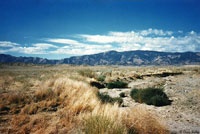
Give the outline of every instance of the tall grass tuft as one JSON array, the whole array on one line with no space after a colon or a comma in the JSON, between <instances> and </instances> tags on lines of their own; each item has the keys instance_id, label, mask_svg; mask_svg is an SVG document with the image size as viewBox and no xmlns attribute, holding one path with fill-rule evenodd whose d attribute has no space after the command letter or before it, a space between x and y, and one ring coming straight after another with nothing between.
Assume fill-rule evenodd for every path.
<instances>
[{"instance_id":1,"label":"tall grass tuft","mask_svg":"<svg viewBox=\"0 0 200 134\"><path fill-rule=\"evenodd\" d=\"M84 132L87 134L125 134L126 130L125 126L124 126L121 124L119 124L114 121L113 121L107 117L98 115L94 116L91 116L87 118L84 120L83 131Z\"/></svg>"},{"instance_id":2,"label":"tall grass tuft","mask_svg":"<svg viewBox=\"0 0 200 134\"><path fill-rule=\"evenodd\" d=\"M78 71L79 74L85 77L93 78L97 77L96 76L95 72L89 69L82 69Z\"/></svg>"}]
</instances>

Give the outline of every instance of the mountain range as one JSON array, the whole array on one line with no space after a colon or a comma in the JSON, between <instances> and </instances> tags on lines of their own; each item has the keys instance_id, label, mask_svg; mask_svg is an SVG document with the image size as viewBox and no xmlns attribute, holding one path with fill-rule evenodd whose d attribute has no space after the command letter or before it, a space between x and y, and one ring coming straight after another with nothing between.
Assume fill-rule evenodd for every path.
<instances>
[{"instance_id":1,"label":"mountain range","mask_svg":"<svg viewBox=\"0 0 200 134\"><path fill-rule=\"evenodd\" d=\"M83 65L120 65L131 66L152 65L200 65L200 52L185 52L181 53L177 52L173 53L169 52L146 51L142 51L138 50L136 51L123 51L125 52L110 51L96 54L80 56L76 56L59 60L53 60L36 57L15 57L10 55L4 54L0 54L0 63L14 63L18 62L23 63L44 64L62 64Z\"/></svg>"}]
</instances>

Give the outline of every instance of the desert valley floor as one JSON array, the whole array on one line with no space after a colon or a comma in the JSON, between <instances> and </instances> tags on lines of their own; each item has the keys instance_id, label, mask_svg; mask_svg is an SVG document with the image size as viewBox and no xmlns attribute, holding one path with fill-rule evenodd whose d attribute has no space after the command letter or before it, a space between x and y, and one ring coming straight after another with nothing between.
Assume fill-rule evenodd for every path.
<instances>
[{"instance_id":1,"label":"desert valley floor","mask_svg":"<svg viewBox=\"0 0 200 134\"><path fill-rule=\"evenodd\" d=\"M90 134L95 133L104 134L131 134L135 133L144 134L165 134L169 133L174 134L200 134L200 66L192 65L184 66L140 67L118 66L83 66L61 65L44 65L22 64L12 63L14 64L0 64L0 134L13 134L11 133L23 134L33 133L40 134ZM160 107L137 102L130 97L131 90L135 88L140 89L144 89L149 87L162 88L171 101L170 105ZM120 105L116 103L102 103L97 96L97 93L109 95L112 98L119 98L123 101ZM98 85L102 85L114 81L121 81L127 83L127 86L123 88L114 88L110 89L105 86L98 89ZM123 93L123 97L119 96ZM90 84L94 82L97 84Z\"/></svg>"}]
</instances>

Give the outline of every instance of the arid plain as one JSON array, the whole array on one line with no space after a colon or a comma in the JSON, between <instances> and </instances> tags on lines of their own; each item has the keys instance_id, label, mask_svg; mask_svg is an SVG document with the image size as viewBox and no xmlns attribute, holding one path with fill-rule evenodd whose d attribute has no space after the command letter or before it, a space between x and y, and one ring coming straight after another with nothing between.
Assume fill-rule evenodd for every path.
<instances>
[{"instance_id":1,"label":"arid plain","mask_svg":"<svg viewBox=\"0 0 200 134\"><path fill-rule=\"evenodd\" d=\"M171 133L176 134L200 134L200 66L172 66L154 67L156 66L142 67L114 66L83 66L61 65L46 65L20 64L15 63L11 64L0 64L0 133L5 134L56 134L138 134L166 134ZM130 96L131 90L136 88L142 90L150 87L162 89L172 103L164 106L159 106L149 105L136 101ZM109 87L108 84L116 81L126 83L125 87Z\"/></svg>"}]
</instances>

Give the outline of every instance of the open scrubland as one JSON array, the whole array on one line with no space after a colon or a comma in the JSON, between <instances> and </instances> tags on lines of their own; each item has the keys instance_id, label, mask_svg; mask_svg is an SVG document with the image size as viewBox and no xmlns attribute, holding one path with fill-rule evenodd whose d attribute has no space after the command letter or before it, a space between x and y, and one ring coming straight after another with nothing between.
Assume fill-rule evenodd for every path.
<instances>
[{"instance_id":1,"label":"open scrubland","mask_svg":"<svg viewBox=\"0 0 200 134\"><path fill-rule=\"evenodd\" d=\"M171 133L176 134L200 134L200 66L186 66L176 67L172 66L164 67L135 67L113 66L83 66L61 65L40 65L12 63L13 64L0 64L0 134L78 134L166 134Z\"/></svg>"}]
</instances>

